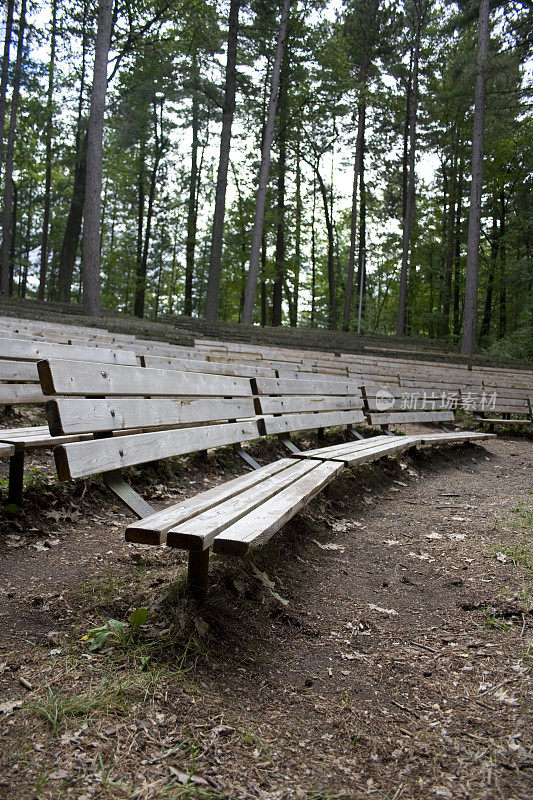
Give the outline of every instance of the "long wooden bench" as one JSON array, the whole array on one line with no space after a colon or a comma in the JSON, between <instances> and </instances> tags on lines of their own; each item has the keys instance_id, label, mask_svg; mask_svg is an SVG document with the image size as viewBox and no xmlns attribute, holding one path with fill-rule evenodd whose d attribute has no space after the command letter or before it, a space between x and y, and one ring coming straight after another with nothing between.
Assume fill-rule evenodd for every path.
<instances>
[{"instance_id":1,"label":"long wooden bench","mask_svg":"<svg viewBox=\"0 0 533 800\"><path fill-rule=\"evenodd\" d=\"M156 513L126 482L120 470L125 467L232 443L243 454L241 443L274 433L285 437L292 432L330 426L349 426L364 421L361 395L354 383L334 381L303 382L264 378L245 378L146 368L48 360L38 363L43 393L55 397L45 404L52 436L90 434L95 438L58 445L54 451L59 479L69 479L101 473L107 486L140 518L125 530L129 541L178 547L189 551L189 587L199 595L206 591L209 551L242 555L266 541L348 465L375 459L427 442L449 441L450 434L389 437L385 435L305 452L293 446L291 456L262 467L248 455L247 462L255 470Z\"/></svg>"},{"instance_id":2,"label":"long wooden bench","mask_svg":"<svg viewBox=\"0 0 533 800\"><path fill-rule=\"evenodd\" d=\"M44 358L66 359L107 364L136 365L136 354L132 351L104 348L78 347L47 342L39 342L8 338L0 338L0 404L7 407L21 404L28 405L43 405L47 399L41 390L37 362ZM9 484L7 501L9 505L20 506L22 502L25 453L29 450L42 449L49 449L57 445L59 441L51 436L48 425L0 428L0 443L14 447L10 460ZM63 441L71 440L71 437L64 437Z\"/></svg>"}]
</instances>

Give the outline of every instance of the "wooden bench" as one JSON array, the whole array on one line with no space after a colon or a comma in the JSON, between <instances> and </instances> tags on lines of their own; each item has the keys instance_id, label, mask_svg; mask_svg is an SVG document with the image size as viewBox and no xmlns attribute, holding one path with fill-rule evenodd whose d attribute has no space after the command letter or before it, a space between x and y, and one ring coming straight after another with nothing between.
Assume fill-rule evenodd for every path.
<instances>
[{"instance_id":1,"label":"wooden bench","mask_svg":"<svg viewBox=\"0 0 533 800\"><path fill-rule=\"evenodd\" d=\"M92 439L60 444L54 451L59 478L64 480L101 473L107 486L141 519L127 526L127 541L183 548L189 552L188 587L199 596L205 592L210 551L243 555L266 541L348 465L376 459L421 444L457 440L459 434L445 434L390 437L386 435L303 452L293 444L291 456L262 467L248 455L246 460L255 470L156 513L123 479L121 468L232 443L243 456L241 443L271 434L287 437L292 432L330 426L349 426L364 421L361 395L354 383L334 381L288 381L270 378L245 378L146 368L48 360L38 363L43 393L54 398L45 405L52 436L92 434ZM478 433L475 438L485 438L491 434Z\"/></svg>"},{"instance_id":2,"label":"wooden bench","mask_svg":"<svg viewBox=\"0 0 533 800\"><path fill-rule=\"evenodd\" d=\"M365 385L361 388L365 401L365 412L369 424L381 426L383 430L388 430L388 425L414 423L444 425L455 420L454 410L460 402L460 396L457 390L451 393L442 389L431 389L425 386L385 386L377 384Z\"/></svg>"},{"instance_id":3,"label":"wooden bench","mask_svg":"<svg viewBox=\"0 0 533 800\"><path fill-rule=\"evenodd\" d=\"M462 391L462 406L465 411L472 413L475 419L490 426L491 431L495 424L530 425L533 421L533 395L528 388L489 384L484 382L481 391L474 393ZM496 414L501 416L492 416Z\"/></svg>"},{"instance_id":4,"label":"wooden bench","mask_svg":"<svg viewBox=\"0 0 533 800\"><path fill-rule=\"evenodd\" d=\"M37 365L38 361L44 358L68 358L85 362L96 361L108 364L135 365L137 360L134 352L125 350L71 346L47 342L40 342L0 337L0 404L8 407L21 404L45 404L46 398L41 389ZM20 506L22 502L25 452L34 449L49 449L57 445L58 441L51 436L48 425L37 426L0 428L0 443L15 447L10 462L9 483L7 504ZM71 436L64 438L64 441L71 440Z\"/></svg>"}]
</instances>

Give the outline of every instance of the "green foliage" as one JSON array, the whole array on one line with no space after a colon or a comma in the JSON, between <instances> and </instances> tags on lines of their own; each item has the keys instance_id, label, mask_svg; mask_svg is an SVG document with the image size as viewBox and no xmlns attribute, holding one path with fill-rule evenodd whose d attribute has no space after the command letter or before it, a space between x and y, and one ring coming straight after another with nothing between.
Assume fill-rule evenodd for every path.
<instances>
[{"instance_id":1,"label":"green foliage","mask_svg":"<svg viewBox=\"0 0 533 800\"><path fill-rule=\"evenodd\" d=\"M127 624L121 621L113 619L109 619L104 625L93 629L83 636L81 640L90 642L90 651L96 651L108 644L119 644L123 646L127 646L139 629L146 623L148 616L148 610L145 608L137 608L130 616L128 621L129 629L127 628Z\"/></svg>"}]
</instances>

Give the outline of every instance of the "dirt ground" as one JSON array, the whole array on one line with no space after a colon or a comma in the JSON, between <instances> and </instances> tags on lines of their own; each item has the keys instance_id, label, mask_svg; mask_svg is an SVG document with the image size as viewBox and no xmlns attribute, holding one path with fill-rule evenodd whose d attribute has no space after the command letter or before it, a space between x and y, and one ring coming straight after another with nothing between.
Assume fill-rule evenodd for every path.
<instances>
[{"instance_id":1,"label":"dirt ground","mask_svg":"<svg viewBox=\"0 0 533 800\"><path fill-rule=\"evenodd\" d=\"M213 558L208 599L203 606L195 606L183 596L185 560L180 551L126 544L123 533L130 515L116 504L97 481L56 484L47 454L29 460L29 482L23 514L2 520L0 532L0 797L7 800L120 798L173 800L179 798L273 799L446 798L524 800L533 796L533 727L531 717L531 668L533 655L532 442L519 435L506 435L480 444L429 449L348 471L251 558L246 560ZM221 449L207 456L177 459L174 464L131 471L132 482L152 504L163 506L244 471L234 452ZM250 449L263 464L281 454L278 443L256 444ZM102 647L92 650L85 636L98 626L104 628ZM123 625L105 626L111 618Z\"/></svg>"}]
</instances>

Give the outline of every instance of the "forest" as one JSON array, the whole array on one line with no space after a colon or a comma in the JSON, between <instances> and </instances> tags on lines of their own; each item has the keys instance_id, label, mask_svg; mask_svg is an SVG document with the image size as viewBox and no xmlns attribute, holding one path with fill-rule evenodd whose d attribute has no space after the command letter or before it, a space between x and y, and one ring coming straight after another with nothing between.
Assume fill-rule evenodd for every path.
<instances>
[{"instance_id":1,"label":"forest","mask_svg":"<svg viewBox=\"0 0 533 800\"><path fill-rule=\"evenodd\" d=\"M445 338L471 352L475 347L500 355L533 358L533 128L531 112L533 23L532 2L420 0L249 0L4 0L0 92L0 161L2 185L0 274L3 296L78 304L97 315L101 305L150 319L176 314L267 325L286 325Z\"/></svg>"}]
</instances>

